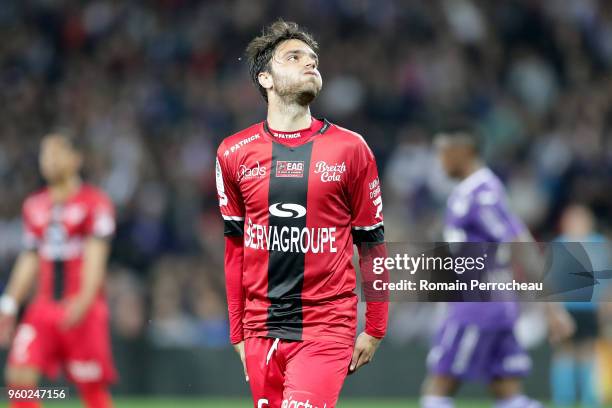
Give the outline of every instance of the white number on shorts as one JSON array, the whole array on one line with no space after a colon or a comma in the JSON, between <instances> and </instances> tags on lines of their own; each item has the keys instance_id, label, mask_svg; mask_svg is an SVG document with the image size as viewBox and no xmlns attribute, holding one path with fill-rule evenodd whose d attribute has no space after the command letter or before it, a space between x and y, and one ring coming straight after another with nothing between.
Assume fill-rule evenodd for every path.
<instances>
[{"instance_id":1,"label":"white number on shorts","mask_svg":"<svg viewBox=\"0 0 612 408\"><path fill-rule=\"evenodd\" d=\"M14 340L12 353L12 357L18 362L25 362L28 357L28 350L30 345L36 337L36 332L35 328L31 325L27 324L21 324L18 329Z\"/></svg>"}]
</instances>

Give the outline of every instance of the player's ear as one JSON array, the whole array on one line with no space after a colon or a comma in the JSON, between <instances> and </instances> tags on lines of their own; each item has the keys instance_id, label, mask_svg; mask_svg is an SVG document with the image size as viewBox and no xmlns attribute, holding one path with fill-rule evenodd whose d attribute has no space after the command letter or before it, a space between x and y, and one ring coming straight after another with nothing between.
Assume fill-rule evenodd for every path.
<instances>
[{"instance_id":1,"label":"player's ear","mask_svg":"<svg viewBox=\"0 0 612 408\"><path fill-rule=\"evenodd\" d=\"M263 71L258 74L258 81L261 86L265 89L268 90L272 89L273 83L272 76L269 72L265 71Z\"/></svg>"}]
</instances>

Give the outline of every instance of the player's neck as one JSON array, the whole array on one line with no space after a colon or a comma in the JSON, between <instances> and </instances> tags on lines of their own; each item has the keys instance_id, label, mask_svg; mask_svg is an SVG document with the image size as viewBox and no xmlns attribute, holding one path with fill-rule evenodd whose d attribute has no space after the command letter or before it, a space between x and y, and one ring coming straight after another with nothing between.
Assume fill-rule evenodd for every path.
<instances>
[{"instance_id":1,"label":"player's neck","mask_svg":"<svg viewBox=\"0 0 612 408\"><path fill-rule=\"evenodd\" d=\"M479 161L477 161L472 163L465 169L464 170L463 176L460 180L464 180L468 178L475 173L484 167L483 163Z\"/></svg>"},{"instance_id":2,"label":"player's neck","mask_svg":"<svg viewBox=\"0 0 612 408\"><path fill-rule=\"evenodd\" d=\"M74 194L80 189L82 182L79 176L75 176L66 178L66 179L53 184L49 184L48 188L53 202L56 203L62 203L66 201Z\"/></svg>"},{"instance_id":3,"label":"player's neck","mask_svg":"<svg viewBox=\"0 0 612 408\"><path fill-rule=\"evenodd\" d=\"M305 129L311 126L312 119L309 107L308 105L304 106L297 104L297 103L285 104L279 101L270 100L268 107L267 118L268 126L272 129L283 132L291 132Z\"/></svg>"}]
</instances>

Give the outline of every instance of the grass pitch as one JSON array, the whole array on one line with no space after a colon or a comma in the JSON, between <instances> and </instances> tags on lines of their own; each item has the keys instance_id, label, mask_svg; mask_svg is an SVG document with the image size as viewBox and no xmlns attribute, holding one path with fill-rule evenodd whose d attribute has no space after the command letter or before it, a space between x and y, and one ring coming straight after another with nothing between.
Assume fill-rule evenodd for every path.
<instances>
[{"instance_id":1,"label":"grass pitch","mask_svg":"<svg viewBox=\"0 0 612 408\"><path fill-rule=\"evenodd\" d=\"M224 399L220 398L214 399L210 398L202 399L186 399L178 398L174 399L162 398L122 398L115 400L115 408L249 408L253 406L251 401L247 399ZM355 399L341 399L336 408L418 408L418 401L413 399L409 400L377 400ZM490 408L492 405L492 401L482 400L477 400L457 399L457 408ZM69 402L45 403L44 407L65 408L82 408L77 399L71 399ZM612 408L612 405L606 405L601 408Z\"/></svg>"}]
</instances>

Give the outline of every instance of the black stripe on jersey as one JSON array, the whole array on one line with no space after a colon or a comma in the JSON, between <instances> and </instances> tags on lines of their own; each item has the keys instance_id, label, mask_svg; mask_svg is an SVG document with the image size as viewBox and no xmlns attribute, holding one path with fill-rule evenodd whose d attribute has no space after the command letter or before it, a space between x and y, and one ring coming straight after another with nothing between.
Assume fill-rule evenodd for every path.
<instances>
[{"instance_id":1,"label":"black stripe on jersey","mask_svg":"<svg viewBox=\"0 0 612 408\"><path fill-rule=\"evenodd\" d=\"M224 236L244 236L244 220L236 221L238 220L224 220Z\"/></svg>"},{"instance_id":2,"label":"black stripe on jersey","mask_svg":"<svg viewBox=\"0 0 612 408\"><path fill-rule=\"evenodd\" d=\"M279 250L270 250L268 268L268 297L271 303L268 309L267 327L269 336L293 340L301 340L303 328L302 293L304 277L305 259L305 254L301 252L283 252ZM273 207L283 209L283 204L294 204L307 210L307 198L308 178L313 144L311 142L295 147L288 147L277 143L273 143L272 160L269 187L269 207ZM298 211L286 210L278 214L283 216L273 215L269 209L269 225L280 229L284 227L302 229L306 227L307 214L302 214ZM303 163L303 172L302 177L276 177L277 161ZM288 210L297 206L286 206Z\"/></svg>"},{"instance_id":3,"label":"black stripe on jersey","mask_svg":"<svg viewBox=\"0 0 612 408\"><path fill-rule=\"evenodd\" d=\"M64 290L65 280L65 262L62 260L54 260L53 263L53 294L54 300L58 301L62 299Z\"/></svg>"},{"instance_id":4,"label":"black stripe on jersey","mask_svg":"<svg viewBox=\"0 0 612 408\"><path fill-rule=\"evenodd\" d=\"M362 243L380 243L384 242L384 227L382 225L371 230L352 229L352 235L354 244L358 245Z\"/></svg>"},{"instance_id":5,"label":"black stripe on jersey","mask_svg":"<svg viewBox=\"0 0 612 408\"><path fill-rule=\"evenodd\" d=\"M51 220L45 233L45 239L50 244L53 249L54 255L52 256L53 260L53 286L52 290L54 299L58 301L62 299L63 297L65 285L65 261L61 259L62 252L66 245L67 241L67 232L61 221L63 216L64 206L56 204L51 208Z\"/></svg>"}]
</instances>

